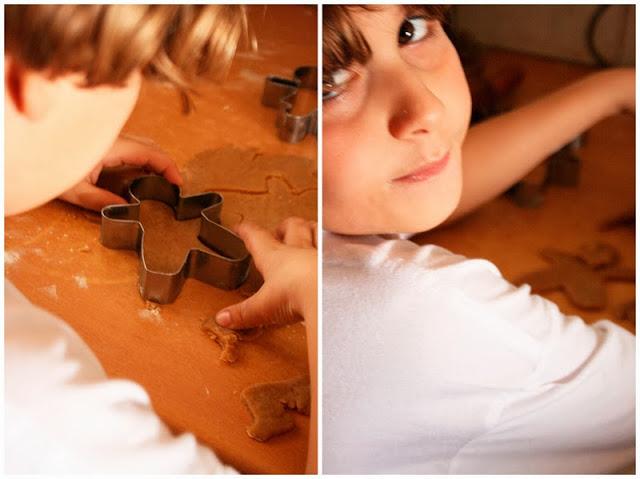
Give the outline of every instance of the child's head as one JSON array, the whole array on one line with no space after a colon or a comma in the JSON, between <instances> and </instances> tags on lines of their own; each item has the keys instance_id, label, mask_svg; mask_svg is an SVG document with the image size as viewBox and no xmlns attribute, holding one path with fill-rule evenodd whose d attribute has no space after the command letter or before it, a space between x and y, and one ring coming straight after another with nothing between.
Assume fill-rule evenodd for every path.
<instances>
[{"instance_id":1,"label":"child's head","mask_svg":"<svg viewBox=\"0 0 640 479\"><path fill-rule=\"evenodd\" d=\"M444 8L436 6L388 6L366 7L325 6L323 34L324 85L323 120L323 219L326 230L346 234L364 234L424 231L437 225L449 216L457 205L462 189L461 146L469 125L471 106L469 90L457 53L441 27Z\"/></svg>"},{"instance_id":2,"label":"child's head","mask_svg":"<svg viewBox=\"0 0 640 479\"><path fill-rule=\"evenodd\" d=\"M147 5L5 5L5 214L19 213L57 196L75 184L92 169L112 144L134 107L143 76L168 82L183 90L187 89L193 76L208 71L221 72L226 69L245 26L244 9L240 6L211 5L205 6Z\"/></svg>"}]
</instances>

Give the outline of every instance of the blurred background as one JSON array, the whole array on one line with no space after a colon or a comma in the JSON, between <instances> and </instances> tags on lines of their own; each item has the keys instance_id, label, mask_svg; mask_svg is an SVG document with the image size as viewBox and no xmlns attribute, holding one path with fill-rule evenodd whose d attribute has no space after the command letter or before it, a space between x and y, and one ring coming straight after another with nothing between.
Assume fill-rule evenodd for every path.
<instances>
[{"instance_id":1,"label":"blurred background","mask_svg":"<svg viewBox=\"0 0 640 479\"><path fill-rule=\"evenodd\" d=\"M483 45L519 51L557 59L597 66L605 64L630 66L635 64L635 5L457 5L452 7L451 23L455 31L471 33L476 40Z\"/></svg>"}]
</instances>

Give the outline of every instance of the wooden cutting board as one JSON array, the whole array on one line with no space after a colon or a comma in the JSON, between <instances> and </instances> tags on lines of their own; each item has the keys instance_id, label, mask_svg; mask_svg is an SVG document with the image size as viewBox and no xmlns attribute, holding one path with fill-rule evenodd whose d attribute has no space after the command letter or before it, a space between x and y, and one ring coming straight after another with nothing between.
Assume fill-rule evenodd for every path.
<instances>
[{"instance_id":1,"label":"wooden cutting board","mask_svg":"<svg viewBox=\"0 0 640 479\"><path fill-rule=\"evenodd\" d=\"M242 390L253 383L287 379L307 372L305 330L301 323L270 330L252 342L241 344L239 360L230 366L219 361L219 347L200 330L201 321L223 307L245 299L240 291L223 291L189 279L175 303L150 309L138 294L138 259L135 252L108 250L99 244L99 216L55 200L37 209L5 220L5 274L30 300L61 317L75 329L97 355L110 377L131 379L143 385L151 397L154 408L175 432L190 431L216 452L223 461L246 473L304 473L309 418L296 416L297 429L263 444L251 440L244 431L252 418L239 398ZM145 82L137 105L123 132L154 140L175 159L185 178L187 193L207 189L220 190L225 198L223 220L232 222L242 216L271 229L290 214L316 220L317 203L316 140L311 136L295 146L279 141L274 125L276 112L259 104L265 75L271 74L290 76L296 66L316 63L316 6L271 6L250 8L250 19L260 47L257 52L239 54L225 83L198 82L195 113L183 116L178 95L168 87Z\"/></svg>"}]
</instances>

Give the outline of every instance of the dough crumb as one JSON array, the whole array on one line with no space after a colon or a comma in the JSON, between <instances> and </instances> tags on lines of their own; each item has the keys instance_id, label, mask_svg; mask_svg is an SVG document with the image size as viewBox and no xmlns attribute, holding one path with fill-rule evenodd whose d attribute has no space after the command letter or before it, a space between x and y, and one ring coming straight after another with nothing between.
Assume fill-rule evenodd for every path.
<instances>
[{"instance_id":1,"label":"dough crumb","mask_svg":"<svg viewBox=\"0 0 640 479\"><path fill-rule=\"evenodd\" d=\"M53 299L57 300L58 298L56 285L52 285L41 288L42 291Z\"/></svg>"},{"instance_id":2,"label":"dough crumb","mask_svg":"<svg viewBox=\"0 0 640 479\"><path fill-rule=\"evenodd\" d=\"M246 431L251 438L261 442L266 441L272 437L294 429L295 423L291 411L295 411L308 416L310 412L310 388L309 375L278 382L256 384L244 389L241 396L253 417L253 421Z\"/></svg>"},{"instance_id":3,"label":"dough crumb","mask_svg":"<svg viewBox=\"0 0 640 479\"><path fill-rule=\"evenodd\" d=\"M88 287L87 278L83 276L78 275L74 275L73 278L75 281L77 286L82 289L87 289Z\"/></svg>"},{"instance_id":4,"label":"dough crumb","mask_svg":"<svg viewBox=\"0 0 640 479\"><path fill-rule=\"evenodd\" d=\"M89 246L85 244L86 245L81 246L78 250L80 252L90 252L90 250Z\"/></svg>"},{"instance_id":5,"label":"dough crumb","mask_svg":"<svg viewBox=\"0 0 640 479\"><path fill-rule=\"evenodd\" d=\"M202 328L208 336L216 342L222 349L219 359L223 362L230 363L236 362L238 358L238 347L237 345L239 341L248 341L257 338L262 332L262 328L256 328L244 330L234 330L222 327L216 323L215 317L211 317L204 320Z\"/></svg>"},{"instance_id":6,"label":"dough crumb","mask_svg":"<svg viewBox=\"0 0 640 479\"><path fill-rule=\"evenodd\" d=\"M19 260L21 256L19 252L13 251L5 251L4 258L4 260L5 264L10 265L14 264Z\"/></svg>"}]
</instances>

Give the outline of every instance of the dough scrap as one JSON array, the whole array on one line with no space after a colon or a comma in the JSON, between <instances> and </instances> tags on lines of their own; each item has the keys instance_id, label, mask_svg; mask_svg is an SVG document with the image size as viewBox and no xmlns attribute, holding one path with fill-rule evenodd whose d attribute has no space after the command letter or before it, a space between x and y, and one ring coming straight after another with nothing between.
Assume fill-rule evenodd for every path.
<instances>
[{"instance_id":1,"label":"dough scrap","mask_svg":"<svg viewBox=\"0 0 640 479\"><path fill-rule=\"evenodd\" d=\"M309 415L311 400L309 375L279 382L254 384L243 390L241 396L253 417L253 423L247 427L246 432L252 439L262 442L267 441L272 437L292 430L296 426L291 411L295 410L304 415Z\"/></svg>"},{"instance_id":2,"label":"dough scrap","mask_svg":"<svg viewBox=\"0 0 640 479\"><path fill-rule=\"evenodd\" d=\"M262 333L262 328L255 328L244 330L234 330L222 327L215 320L215 316L207 319L202 323L202 328L210 338L214 340L221 348L221 353L219 359L223 362L230 364L236 362L238 358L238 342L243 341L249 341L259 337Z\"/></svg>"},{"instance_id":3,"label":"dough scrap","mask_svg":"<svg viewBox=\"0 0 640 479\"><path fill-rule=\"evenodd\" d=\"M617 315L619 320L624 321L635 323L635 314L636 304L635 300L624 303L617 308Z\"/></svg>"},{"instance_id":4,"label":"dough scrap","mask_svg":"<svg viewBox=\"0 0 640 479\"><path fill-rule=\"evenodd\" d=\"M616 265L619 255L613 246L601 243L582 245L579 254L574 255L550 248L542 250L541 254L550 264L549 268L524 275L514 281L515 284L530 284L533 293L555 290L563 290L574 305L582 309L602 310L607 304L605 282L614 280L631 282L635 281L635 269L622 267Z\"/></svg>"},{"instance_id":5,"label":"dough scrap","mask_svg":"<svg viewBox=\"0 0 640 479\"><path fill-rule=\"evenodd\" d=\"M598 268L613 265L619 261L620 256L617 250L612 246L605 243L597 242L584 243L580 248L578 256L586 263L593 268Z\"/></svg>"}]
</instances>

